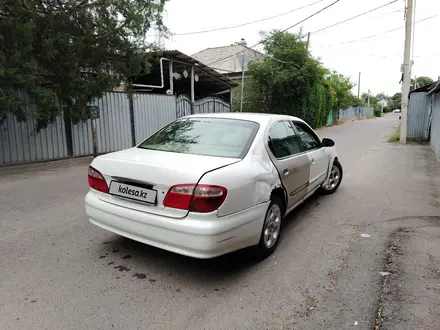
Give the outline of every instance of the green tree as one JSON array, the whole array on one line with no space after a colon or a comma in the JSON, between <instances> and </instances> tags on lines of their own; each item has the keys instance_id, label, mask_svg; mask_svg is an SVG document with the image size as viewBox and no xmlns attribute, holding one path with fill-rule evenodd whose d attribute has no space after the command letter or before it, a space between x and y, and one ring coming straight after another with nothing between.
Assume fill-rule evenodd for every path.
<instances>
[{"instance_id":1,"label":"green tree","mask_svg":"<svg viewBox=\"0 0 440 330\"><path fill-rule=\"evenodd\" d=\"M304 39L301 34L281 33L277 31L262 34L264 50L268 56L262 60L250 62L248 68L248 78L245 83L244 107L254 111L295 115L304 119L312 125L323 125L327 119L328 113L332 107L333 96L330 90L330 81L331 73L316 60L310 57L306 49ZM334 94L342 93L345 87L337 84L346 82L335 73Z\"/></svg>"},{"instance_id":2,"label":"green tree","mask_svg":"<svg viewBox=\"0 0 440 330\"><path fill-rule=\"evenodd\" d=\"M337 72L333 71L329 78L330 79L331 87L334 93L334 98L333 102L335 109L340 109L344 110L353 105L354 96L351 91L351 90L355 85L349 78L337 73Z\"/></svg>"},{"instance_id":3,"label":"green tree","mask_svg":"<svg viewBox=\"0 0 440 330\"><path fill-rule=\"evenodd\" d=\"M14 113L19 120L24 120L23 99L17 96L16 91L20 90L26 93L38 107L37 120L37 128L45 127L63 108L65 120L79 120L84 117L86 105L94 99L101 97L103 93L117 86L122 82L130 82L130 78L149 69L146 52L156 48L145 41L145 36L152 27L159 31L166 31L162 21L162 14L166 0L77 0L1 0L0 8L0 122L5 119L7 113Z\"/></svg>"},{"instance_id":4,"label":"green tree","mask_svg":"<svg viewBox=\"0 0 440 330\"><path fill-rule=\"evenodd\" d=\"M435 81L429 77L423 76L421 76L416 78L416 84L413 78L411 81L410 90L413 90L420 87L432 84Z\"/></svg>"},{"instance_id":5,"label":"green tree","mask_svg":"<svg viewBox=\"0 0 440 330\"><path fill-rule=\"evenodd\" d=\"M397 109L401 109L401 103L402 93L398 92L400 93L395 93L390 99L389 107L390 111Z\"/></svg>"}]
</instances>

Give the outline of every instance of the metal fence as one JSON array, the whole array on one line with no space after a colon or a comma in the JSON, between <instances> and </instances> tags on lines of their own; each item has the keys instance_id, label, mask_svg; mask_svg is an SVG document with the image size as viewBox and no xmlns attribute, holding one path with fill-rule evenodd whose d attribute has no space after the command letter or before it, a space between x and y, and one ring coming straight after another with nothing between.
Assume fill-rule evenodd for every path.
<instances>
[{"instance_id":1,"label":"metal fence","mask_svg":"<svg viewBox=\"0 0 440 330\"><path fill-rule=\"evenodd\" d=\"M410 94L407 117L407 138L411 140L420 141L426 141L429 139L428 126L429 109L431 105L431 97L427 96L427 92L415 92Z\"/></svg>"},{"instance_id":2,"label":"metal fence","mask_svg":"<svg viewBox=\"0 0 440 330\"><path fill-rule=\"evenodd\" d=\"M198 114L199 113L211 113L226 112L230 112L230 104L229 104L222 100L214 97L208 97L201 100L194 102L194 113Z\"/></svg>"},{"instance_id":3,"label":"metal fence","mask_svg":"<svg viewBox=\"0 0 440 330\"><path fill-rule=\"evenodd\" d=\"M176 98L173 96L154 94L138 94L133 96L134 110L135 136L136 144L141 142L159 129L165 126L176 119Z\"/></svg>"},{"instance_id":4,"label":"metal fence","mask_svg":"<svg viewBox=\"0 0 440 330\"><path fill-rule=\"evenodd\" d=\"M370 107L351 107L345 110L339 110L339 114L338 119L341 120L349 120L357 117L361 119L370 117L374 116L374 109Z\"/></svg>"},{"instance_id":5,"label":"metal fence","mask_svg":"<svg viewBox=\"0 0 440 330\"><path fill-rule=\"evenodd\" d=\"M184 95L180 95L177 99L177 118L178 118L192 114L206 113L231 112L231 105L228 103L218 98L214 97L207 97L197 101L193 104L188 96Z\"/></svg>"},{"instance_id":6,"label":"metal fence","mask_svg":"<svg viewBox=\"0 0 440 330\"><path fill-rule=\"evenodd\" d=\"M63 119L60 115L54 122L48 125L48 127L37 132L35 128L36 126L36 106L27 96L22 93L18 93L18 97L22 100L25 105L24 110L28 119L23 122L18 122L13 115L8 115L5 121L0 126L0 166L3 165L44 161L50 159L61 159L68 156L68 152L65 139L65 132Z\"/></svg>"},{"instance_id":7,"label":"metal fence","mask_svg":"<svg viewBox=\"0 0 440 330\"><path fill-rule=\"evenodd\" d=\"M97 153L106 153L132 147L134 142L139 143L159 129L178 118L192 113L225 112L230 111L230 105L220 99L209 97L192 103L190 99L184 95L178 97L166 95L152 94L133 94L133 119L130 114L130 100L128 94L121 92L109 92L92 104L98 107L99 118L94 120L96 131ZM92 119L71 125L72 133L72 149L69 153L64 120L60 115L47 128L38 132L35 130L36 122L35 117L37 108L30 99L20 94L25 104L25 109L28 119L24 122L18 122L13 115L8 115L7 120L0 125L0 166L47 161L73 157L88 156L94 154L93 143ZM135 139L132 138L133 129L135 133Z\"/></svg>"}]
</instances>

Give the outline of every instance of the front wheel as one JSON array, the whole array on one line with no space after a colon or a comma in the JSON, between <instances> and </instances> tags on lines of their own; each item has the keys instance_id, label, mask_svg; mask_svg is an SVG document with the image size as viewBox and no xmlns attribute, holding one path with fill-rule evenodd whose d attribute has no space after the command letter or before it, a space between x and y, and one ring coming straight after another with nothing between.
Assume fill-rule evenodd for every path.
<instances>
[{"instance_id":1,"label":"front wheel","mask_svg":"<svg viewBox=\"0 0 440 330\"><path fill-rule=\"evenodd\" d=\"M320 192L321 194L326 195L333 194L338 188L341 183L343 172L342 166L339 162L338 160L335 160L332 166L328 182L326 186L321 187Z\"/></svg>"}]
</instances>

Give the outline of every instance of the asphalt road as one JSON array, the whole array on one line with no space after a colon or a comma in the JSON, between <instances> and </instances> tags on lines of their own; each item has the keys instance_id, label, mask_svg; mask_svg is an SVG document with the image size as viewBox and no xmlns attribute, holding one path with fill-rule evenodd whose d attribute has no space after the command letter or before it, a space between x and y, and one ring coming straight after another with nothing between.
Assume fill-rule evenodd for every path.
<instances>
[{"instance_id":1,"label":"asphalt road","mask_svg":"<svg viewBox=\"0 0 440 330\"><path fill-rule=\"evenodd\" d=\"M386 141L397 124L399 115L392 114L383 118L360 121L319 130L320 137L329 137L335 140L345 172L342 184L335 195L313 198L289 216L278 250L272 257L258 264L249 263L247 253L241 252L208 261L191 259L143 245L104 231L88 223L84 212L83 199L87 189L87 159L6 169L0 169L0 324L2 329L311 329L373 329L376 325L382 329L440 328L439 301L440 258L439 247L440 166L428 146L390 144Z\"/></svg>"}]
</instances>

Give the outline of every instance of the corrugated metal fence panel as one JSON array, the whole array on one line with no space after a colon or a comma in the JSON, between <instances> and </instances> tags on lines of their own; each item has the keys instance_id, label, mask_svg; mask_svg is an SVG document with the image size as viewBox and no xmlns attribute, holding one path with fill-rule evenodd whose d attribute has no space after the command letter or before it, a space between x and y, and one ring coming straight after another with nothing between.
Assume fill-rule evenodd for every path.
<instances>
[{"instance_id":1,"label":"corrugated metal fence panel","mask_svg":"<svg viewBox=\"0 0 440 330\"><path fill-rule=\"evenodd\" d=\"M407 127L407 138L411 139L420 140L426 140L429 138L426 134L427 130L428 120L430 101L430 97L426 97L427 92L421 92L419 93L411 93L411 95L408 106Z\"/></svg>"},{"instance_id":2,"label":"corrugated metal fence panel","mask_svg":"<svg viewBox=\"0 0 440 330\"><path fill-rule=\"evenodd\" d=\"M366 118L374 116L374 109L371 107L351 107L345 110L339 110L339 120L349 120L356 117L362 118Z\"/></svg>"},{"instance_id":3,"label":"corrugated metal fence panel","mask_svg":"<svg viewBox=\"0 0 440 330\"><path fill-rule=\"evenodd\" d=\"M136 137L136 143L140 143L156 131L177 119L176 97L174 96L154 94L137 94L133 96L135 129Z\"/></svg>"},{"instance_id":4,"label":"corrugated metal fence panel","mask_svg":"<svg viewBox=\"0 0 440 330\"><path fill-rule=\"evenodd\" d=\"M374 108L370 107L363 107L362 110L362 117L365 118L374 117Z\"/></svg>"},{"instance_id":5,"label":"corrugated metal fence panel","mask_svg":"<svg viewBox=\"0 0 440 330\"><path fill-rule=\"evenodd\" d=\"M96 101L94 105L99 106L100 118L96 120L97 132L97 143L98 153L106 153L124 149L131 147L131 136L130 119L129 102L128 93L108 92L100 100Z\"/></svg>"},{"instance_id":6,"label":"corrugated metal fence panel","mask_svg":"<svg viewBox=\"0 0 440 330\"><path fill-rule=\"evenodd\" d=\"M356 116L357 114L357 108L353 107L351 107L345 110L340 110L339 113L339 120L348 120Z\"/></svg>"},{"instance_id":7,"label":"corrugated metal fence panel","mask_svg":"<svg viewBox=\"0 0 440 330\"><path fill-rule=\"evenodd\" d=\"M440 160L440 94L436 94L435 96L434 94L432 113L431 133L430 135L431 145L438 159Z\"/></svg>"},{"instance_id":8,"label":"corrugated metal fence panel","mask_svg":"<svg viewBox=\"0 0 440 330\"><path fill-rule=\"evenodd\" d=\"M36 125L36 121L34 117L36 112L36 108L29 98L22 93L19 93L19 97L25 102L25 110L28 117L27 121L19 123L13 115L8 115L6 120L0 127L0 166L45 161L59 159L67 157L67 147L65 139L65 132L62 117L57 117L55 121L49 124L47 128L41 130L37 133L35 129Z\"/></svg>"},{"instance_id":9,"label":"corrugated metal fence panel","mask_svg":"<svg viewBox=\"0 0 440 330\"><path fill-rule=\"evenodd\" d=\"M91 125L91 120L86 120L88 121L78 123L73 125L72 126L73 153L74 158L75 157L87 156L93 154L93 139Z\"/></svg>"}]
</instances>

